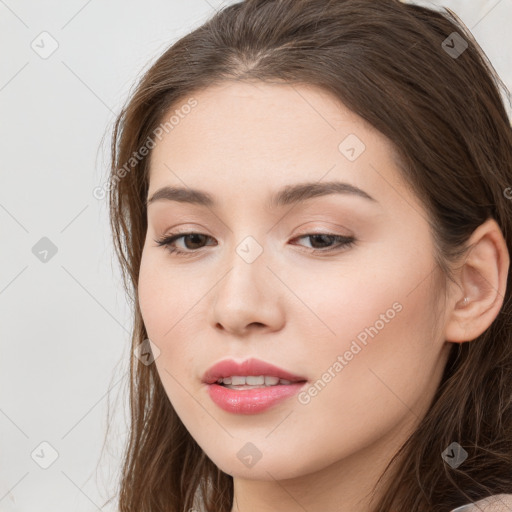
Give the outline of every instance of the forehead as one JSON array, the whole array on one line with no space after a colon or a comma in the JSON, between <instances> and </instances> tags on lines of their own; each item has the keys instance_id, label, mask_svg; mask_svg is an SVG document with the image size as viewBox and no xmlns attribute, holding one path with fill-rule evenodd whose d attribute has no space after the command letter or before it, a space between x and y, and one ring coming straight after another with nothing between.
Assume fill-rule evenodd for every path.
<instances>
[{"instance_id":1,"label":"forehead","mask_svg":"<svg viewBox=\"0 0 512 512\"><path fill-rule=\"evenodd\" d=\"M366 190L375 197L385 181L400 186L394 149L389 141L363 119L348 109L336 98L322 89L307 85L228 81L191 94L196 106L177 116L181 106L190 101L188 97L173 106L163 119L163 123L172 116L177 120L156 144L151 155L149 197L158 188L169 184L211 190L215 194L255 191L282 187L290 183L303 181L342 180Z\"/></svg>"},{"instance_id":2,"label":"forehead","mask_svg":"<svg viewBox=\"0 0 512 512\"><path fill-rule=\"evenodd\" d=\"M282 154L289 159L298 158L307 153L324 153L327 148L330 155L339 155L338 145L348 134L353 134L376 151L383 150L390 152L392 148L386 139L362 118L349 110L335 97L320 88L304 84L270 84L257 81L248 82L228 81L197 92L193 96L197 104L185 114L174 116L173 127L164 134L162 142L154 151L154 158L158 159L162 152L173 149L177 152L187 152L187 158L202 158L206 152L223 153L227 159L232 153L239 157L243 151L245 161L256 156L262 159L270 155L274 158ZM172 107L164 118L168 119L186 103L189 98L184 98Z\"/></svg>"}]
</instances>

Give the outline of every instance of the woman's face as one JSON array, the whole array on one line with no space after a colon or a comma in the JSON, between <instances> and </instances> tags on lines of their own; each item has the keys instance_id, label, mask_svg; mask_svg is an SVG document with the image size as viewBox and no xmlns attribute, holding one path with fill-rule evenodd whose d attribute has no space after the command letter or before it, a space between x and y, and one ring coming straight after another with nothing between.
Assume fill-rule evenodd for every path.
<instances>
[{"instance_id":1,"label":"woman's face","mask_svg":"<svg viewBox=\"0 0 512 512\"><path fill-rule=\"evenodd\" d=\"M217 85L194 95L197 104L180 117L156 144L152 154L148 199L165 186L183 189L179 194L162 193L148 204L148 228L141 263L139 285L140 308L150 341L159 348L155 364L170 401L193 438L223 472L244 478L264 480L292 478L322 470L336 462L351 461L352 467L376 467L392 454L423 416L439 383L451 344L444 341L442 328L434 329L440 293L436 288L433 244L424 208L401 181L389 141L328 94L314 87L232 82ZM262 389L240 390L203 382L204 375L212 365L228 358L240 363L253 358L267 362L307 381ZM188 234L165 247L154 242L173 234ZM192 190L209 195L212 203L193 202ZM338 183L338 189L317 189L329 183ZM312 184L296 194L294 186ZM356 194L341 182L362 190ZM282 399L267 401L273 392ZM214 386L219 403L210 396Z\"/></svg>"}]
</instances>

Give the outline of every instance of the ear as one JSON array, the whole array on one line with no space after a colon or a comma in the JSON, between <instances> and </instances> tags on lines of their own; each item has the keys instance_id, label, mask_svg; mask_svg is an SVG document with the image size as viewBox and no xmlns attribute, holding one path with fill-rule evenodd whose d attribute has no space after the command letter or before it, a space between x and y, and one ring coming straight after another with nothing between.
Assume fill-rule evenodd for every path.
<instances>
[{"instance_id":1,"label":"ear","mask_svg":"<svg viewBox=\"0 0 512 512\"><path fill-rule=\"evenodd\" d=\"M499 225L493 218L489 218L475 230L468 241L468 251L460 268L457 276L458 286L456 290L452 288L452 292L447 303L447 318L445 326L444 339L450 342L461 342L473 340L485 331L492 323L498 314L504 301L510 260L506 243ZM464 303L464 297L468 298L467 304Z\"/></svg>"}]
</instances>

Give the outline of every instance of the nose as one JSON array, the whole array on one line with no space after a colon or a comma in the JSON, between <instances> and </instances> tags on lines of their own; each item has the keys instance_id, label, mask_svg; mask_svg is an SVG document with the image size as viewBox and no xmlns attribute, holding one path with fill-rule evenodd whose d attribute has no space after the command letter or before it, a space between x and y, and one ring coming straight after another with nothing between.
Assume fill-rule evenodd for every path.
<instances>
[{"instance_id":1,"label":"nose","mask_svg":"<svg viewBox=\"0 0 512 512\"><path fill-rule=\"evenodd\" d=\"M220 280L213 290L213 308L211 308L211 322L215 328L237 336L248 336L252 331L265 332L277 331L283 327L285 319L283 296L285 291L281 282L267 266L266 259L262 253L256 260L249 263L242 258L237 253L230 260L231 265L228 271Z\"/></svg>"}]
</instances>

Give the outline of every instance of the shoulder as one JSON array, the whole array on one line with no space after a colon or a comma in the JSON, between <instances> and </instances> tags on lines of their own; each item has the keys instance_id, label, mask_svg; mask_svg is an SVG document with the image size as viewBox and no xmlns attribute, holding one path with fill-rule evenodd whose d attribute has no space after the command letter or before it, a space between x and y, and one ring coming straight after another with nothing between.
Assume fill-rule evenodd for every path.
<instances>
[{"instance_id":1,"label":"shoulder","mask_svg":"<svg viewBox=\"0 0 512 512\"><path fill-rule=\"evenodd\" d=\"M460 509L461 511L465 511L469 512L473 510L481 512L508 512L512 511L512 494L497 494L478 501L473 505L469 505Z\"/></svg>"}]
</instances>

